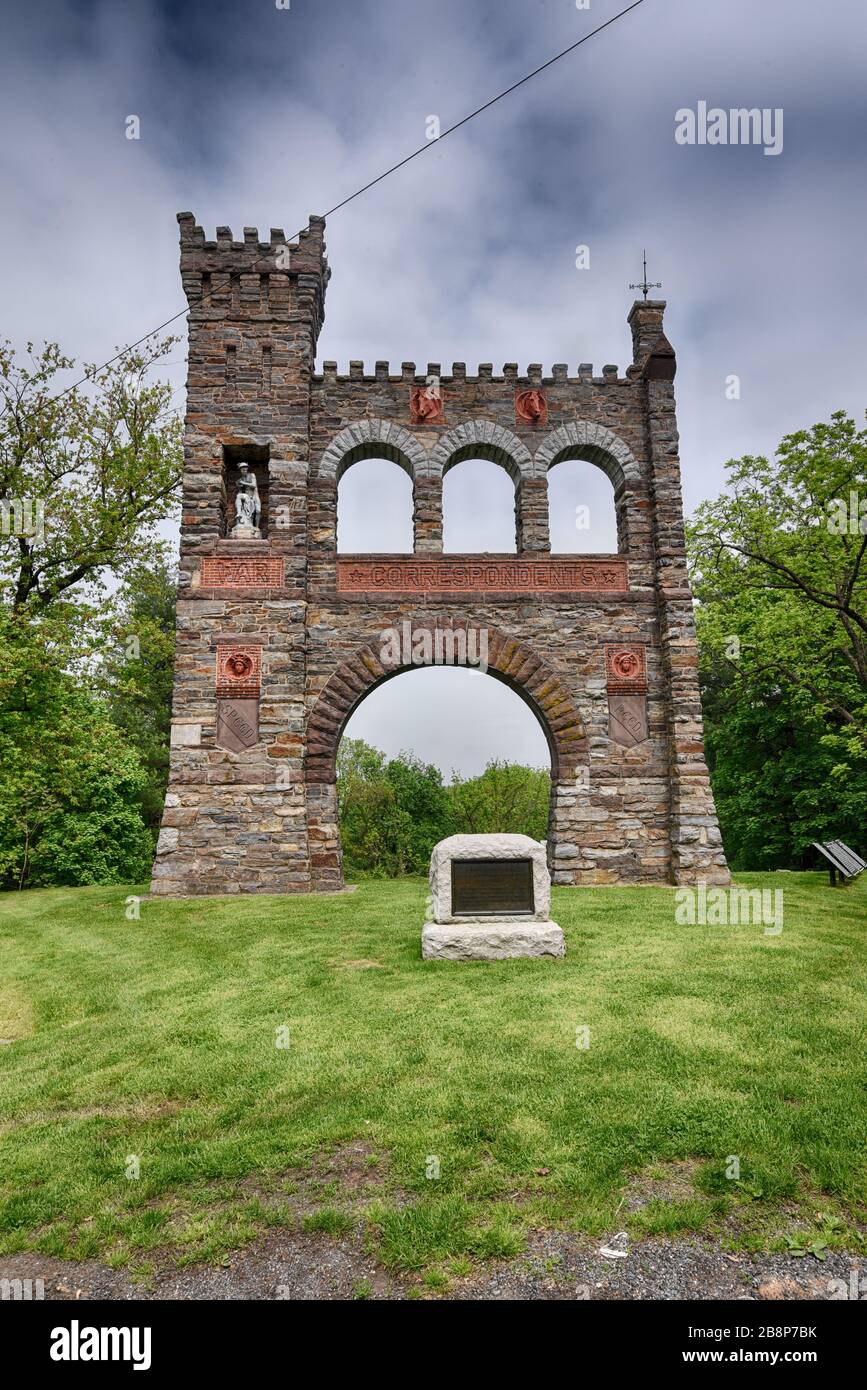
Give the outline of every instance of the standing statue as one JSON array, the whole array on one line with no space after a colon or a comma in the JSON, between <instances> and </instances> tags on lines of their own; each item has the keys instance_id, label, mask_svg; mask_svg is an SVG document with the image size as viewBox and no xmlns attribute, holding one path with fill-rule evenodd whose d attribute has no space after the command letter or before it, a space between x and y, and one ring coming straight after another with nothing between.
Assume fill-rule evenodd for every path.
<instances>
[{"instance_id":1,"label":"standing statue","mask_svg":"<svg viewBox=\"0 0 867 1390\"><path fill-rule=\"evenodd\" d=\"M259 538L261 534L259 527L261 516L261 503L255 474L250 471L248 463L242 461L239 465L239 474L235 498L235 518L236 522L231 535L236 538Z\"/></svg>"}]
</instances>

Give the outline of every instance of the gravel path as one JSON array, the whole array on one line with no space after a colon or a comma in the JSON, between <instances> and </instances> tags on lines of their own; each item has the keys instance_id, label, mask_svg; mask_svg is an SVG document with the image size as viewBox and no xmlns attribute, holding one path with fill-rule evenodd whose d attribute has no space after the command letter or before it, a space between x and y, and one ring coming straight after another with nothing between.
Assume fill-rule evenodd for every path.
<instances>
[{"instance_id":1,"label":"gravel path","mask_svg":"<svg viewBox=\"0 0 867 1390\"><path fill-rule=\"evenodd\" d=\"M738 1300L823 1300L842 1296L839 1280L848 1292L858 1278L864 1281L860 1292L867 1297L867 1259L835 1251L823 1262L780 1254L729 1254L708 1240L673 1241L647 1240L632 1245L625 1258L608 1258L598 1253L599 1244L565 1232L534 1232L523 1255L492 1265L470 1278L453 1282L445 1298L460 1300ZM365 1251L360 1235L335 1241L327 1236L278 1231L231 1257L229 1264L216 1268L201 1265L158 1273L148 1288L133 1281L129 1275L94 1262L63 1261L31 1253L0 1257L0 1280L43 1279L45 1299L178 1300L215 1299L289 1299L327 1301L361 1298L399 1301L415 1289L425 1297L432 1297L415 1279L393 1276Z\"/></svg>"}]
</instances>

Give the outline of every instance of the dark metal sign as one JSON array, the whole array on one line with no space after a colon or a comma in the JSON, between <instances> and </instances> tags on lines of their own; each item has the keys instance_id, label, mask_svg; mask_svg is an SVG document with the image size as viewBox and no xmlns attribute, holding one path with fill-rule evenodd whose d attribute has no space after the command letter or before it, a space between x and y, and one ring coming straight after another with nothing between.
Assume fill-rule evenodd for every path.
<instances>
[{"instance_id":1,"label":"dark metal sign","mask_svg":"<svg viewBox=\"0 0 867 1390\"><path fill-rule=\"evenodd\" d=\"M506 914L534 914L532 861L528 859L510 860L453 860L451 881L452 893L452 916L480 916Z\"/></svg>"},{"instance_id":2,"label":"dark metal sign","mask_svg":"<svg viewBox=\"0 0 867 1390\"><path fill-rule=\"evenodd\" d=\"M838 841L813 842L813 847L820 851L830 864L830 882L834 887L838 871L843 880L853 879L867 868L867 863L854 851L842 842Z\"/></svg>"}]
</instances>

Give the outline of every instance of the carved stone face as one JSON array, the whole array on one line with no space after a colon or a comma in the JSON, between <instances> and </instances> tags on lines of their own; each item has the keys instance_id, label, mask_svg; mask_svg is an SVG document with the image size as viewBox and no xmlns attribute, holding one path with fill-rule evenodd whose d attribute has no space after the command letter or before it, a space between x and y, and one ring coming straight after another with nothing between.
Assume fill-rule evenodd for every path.
<instances>
[{"instance_id":1,"label":"carved stone face","mask_svg":"<svg viewBox=\"0 0 867 1390\"><path fill-rule=\"evenodd\" d=\"M253 668L253 662L249 656L241 654L231 654L226 661L226 670L229 675L237 679L241 679L250 675Z\"/></svg>"},{"instance_id":2,"label":"carved stone face","mask_svg":"<svg viewBox=\"0 0 867 1390\"><path fill-rule=\"evenodd\" d=\"M639 673L640 665L637 655L631 652L619 652L612 658L612 666L616 675L624 679L633 678Z\"/></svg>"}]
</instances>

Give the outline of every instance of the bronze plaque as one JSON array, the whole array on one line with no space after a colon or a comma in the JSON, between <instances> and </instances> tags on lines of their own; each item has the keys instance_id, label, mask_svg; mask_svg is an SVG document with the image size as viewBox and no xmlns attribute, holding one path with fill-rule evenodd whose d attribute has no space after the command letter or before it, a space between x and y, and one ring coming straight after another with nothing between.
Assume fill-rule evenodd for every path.
<instances>
[{"instance_id":1,"label":"bronze plaque","mask_svg":"<svg viewBox=\"0 0 867 1390\"><path fill-rule=\"evenodd\" d=\"M534 914L532 861L528 859L509 860L453 860L451 883L451 915L481 916L507 914Z\"/></svg>"}]
</instances>

